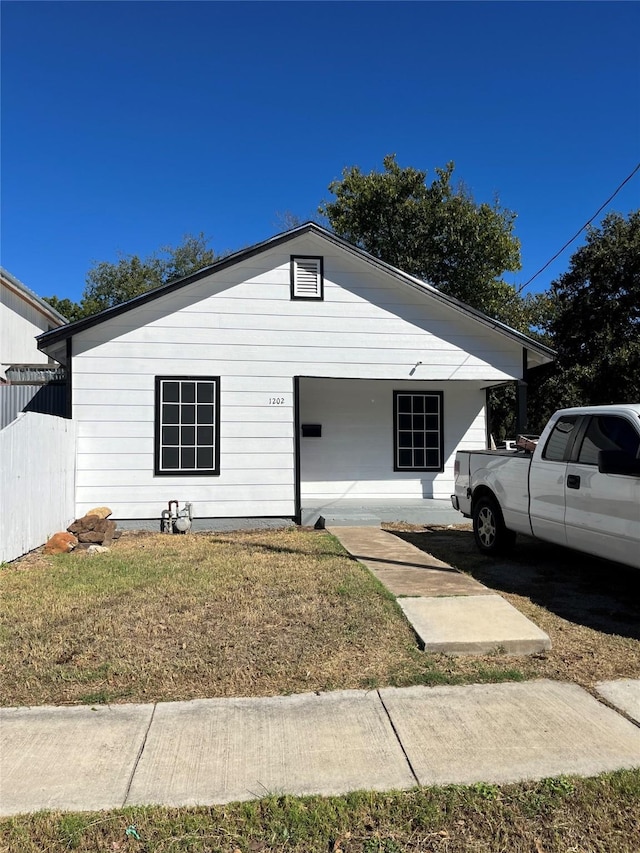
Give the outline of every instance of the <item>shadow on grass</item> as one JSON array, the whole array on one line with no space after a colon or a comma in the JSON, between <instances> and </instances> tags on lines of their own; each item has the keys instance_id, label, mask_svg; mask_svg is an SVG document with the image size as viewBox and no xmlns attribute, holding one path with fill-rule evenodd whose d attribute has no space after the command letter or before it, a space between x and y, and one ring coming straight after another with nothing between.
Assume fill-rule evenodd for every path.
<instances>
[{"instance_id":1,"label":"shadow on grass","mask_svg":"<svg viewBox=\"0 0 640 853\"><path fill-rule=\"evenodd\" d=\"M311 528L283 528L281 532L282 536L277 545L263 540L246 538L246 532L241 532L236 535L232 532L217 534L199 534L207 537L219 544L229 543L233 545L241 543L243 548L253 551L267 554L305 556L320 558L327 557L345 556L344 550L337 539L323 530L315 530ZM316 534L312 540L313 545L309 545L306 540L298 538L302 545L293 545L287 542L287 538L293 539L292 534L298 534L301 530L306 534ZM257 531L258 537L264 531ZM278 531L267 531L271 533Z\"/></svg>"},{"instance_id":2,"label":"shadow on grass","mask_svg":"<svg viewBox=\"0 0 640 853\"><path fill-rule=\"evenodd\" d=\"M487 558L477 552L471 530L453 529L428 529L424 531L391 531L400 538L467 573L486 586L498 592L513 593L524 597L565 619L605 633L640 639L640 571L519 535L513 551L507 557Z\"/></svg>"}]
</instances>

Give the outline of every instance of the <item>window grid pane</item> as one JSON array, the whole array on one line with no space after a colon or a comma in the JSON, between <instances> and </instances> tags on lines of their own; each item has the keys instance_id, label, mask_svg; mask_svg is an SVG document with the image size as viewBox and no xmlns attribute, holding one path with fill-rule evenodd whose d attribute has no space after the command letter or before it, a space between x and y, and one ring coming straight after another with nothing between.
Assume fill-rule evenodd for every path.
<instances>
[{"instance_id":1,"label":"window grid pane","mask_svg":"<svg viewBox=\"0 0 640 853\"><path fill-rule=\"evenodd\" d=\"M216 463L216 428L216 380L172 380L160 380L159 407L159 471L184 472L214 471Z\"/></svg>"},{"instance_id":2,"label":"window grid pane","mask_svg":"<svg viewBox=\"0 0 640 853\"><path fill-rule=\"evenodd\" d=\"M441 398L439 394L405 393L398 392L395 396L396 411L395 415L396 433L396 470L440 470L442 465L441 450Z\"/></svg>"}]
</instances>

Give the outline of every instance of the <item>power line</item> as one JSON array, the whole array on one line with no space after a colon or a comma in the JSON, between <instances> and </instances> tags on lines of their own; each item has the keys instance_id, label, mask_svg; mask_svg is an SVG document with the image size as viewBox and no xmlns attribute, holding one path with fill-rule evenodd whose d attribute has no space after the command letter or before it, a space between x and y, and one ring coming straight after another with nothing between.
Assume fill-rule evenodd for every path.
<instances>
[{"instance_id":1,"label":"power line","mask_svg":"<svg viewBox=\"0 0 640 853\"><path fill-rule=\"evenodd\" d=\"M640 169L640 163L638 163L634 169L622 182L613 193L600 207L595 213L562 247L557 253L526 282L517 289L517 294L520 294L536 278L556 259L560 256L571 243L574 242L581 232L587 228L604 208L609 204L622 188Z\"/></svg>"}]
</instances>

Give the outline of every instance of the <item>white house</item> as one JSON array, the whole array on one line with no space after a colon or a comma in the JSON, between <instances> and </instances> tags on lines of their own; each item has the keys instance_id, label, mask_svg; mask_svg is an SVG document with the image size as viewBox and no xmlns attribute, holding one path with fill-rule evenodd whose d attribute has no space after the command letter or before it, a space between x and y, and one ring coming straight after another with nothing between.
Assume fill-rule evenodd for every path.
<instances>
[{"instance_id":1,"label":"white house","mask_svg":"<svg viewBox=\"0 0 640 853\"><path fill-rule=\"evenodd\" d=\"M11 422L23 411L57 414L65 413L65 389L59 384L64 374L63 369L38 348L36 337L46 331L66 324L67 320L8 271L0 266L0 430Z\"/></svg>"},{"instance_id":2,"label":"white house","mask_svg":"<svg viewBox=\"0 0 640 853\"><path fill-rule=\"evenodd\" d=\"M191 503L198 518L299 517L303 507L347 499L400 501L426 498L447 499L452 490L454 453L458 447L483 447L486 443L486 392L491 386L525 379L527 369L553 360L553 351L363 252L311 222L221 260L206 269L91 317L39 336L41 350L66 365L72 417L77 423L76 516L99 503L112 507L115 519L158 519L170 499Z\"/></svg>"},{"instance_id":3,"label":"white house","mask_svg":"<svg viewBox=\"0 0 640 853\"><path fill-rule=\"evenodd\" d=\"M67 323L66 319L4 268L0 267L0 382L4 379L8 367L18 364L38 365L50 363L48 356L37 347L36 336Z\"/></svg>"}]
</instances>

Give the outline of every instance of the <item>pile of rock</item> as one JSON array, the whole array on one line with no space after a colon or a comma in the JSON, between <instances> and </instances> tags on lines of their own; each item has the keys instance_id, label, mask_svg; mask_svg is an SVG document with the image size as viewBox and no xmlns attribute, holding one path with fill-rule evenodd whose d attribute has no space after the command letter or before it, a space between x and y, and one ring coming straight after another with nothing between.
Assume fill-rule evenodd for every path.
<instances>
[{"instance_id":1,"label":"pile of rock","mask_svg":"<svg viewBox=\"0 0 640 853\"><path fill-rule=\"evenodd\" d=\"M46 543L44 547L44 554L53 554L66 553L71 551L77 546L78 542L77 538L74 535L67 532L58 532L51 537Z\"/></svg>"},{"instance_id":2,"label":"pile of rock","mask_svg":"<svg viewBox=\"0 0 640 853\"><path fill-rule=\"evenodd\" d=\"M113 511L107 507L99 507L89 511L82 518L75 520L66 530L76 536L78 541L78 546L96 544L108 547L112 543L116 530L116 522L108 520Z\"/></svg>"},{"instance_id":3,"label":"pile of rock","mask_svg":"<svg viewBox=\"0 0 640 853\"><path fill-rule=\"evenodd\" d=\"M87 551L94 553L107 549L119 535L115 522L108 519L112 512L108 507L98 507L89 511L81 518L77 519L68 527L66 532L56 533L45 545L45 553L64 553L72 550Z\"/></svg>"}]
</instances>

